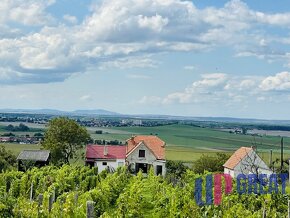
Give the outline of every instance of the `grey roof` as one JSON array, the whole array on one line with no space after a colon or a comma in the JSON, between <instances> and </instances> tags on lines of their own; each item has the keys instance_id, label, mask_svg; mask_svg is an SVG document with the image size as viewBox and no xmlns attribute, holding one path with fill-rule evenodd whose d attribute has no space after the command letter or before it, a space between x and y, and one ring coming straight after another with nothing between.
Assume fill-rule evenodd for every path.
<instances>
[{"instance_id":1,"label":"grey roof","mask_svg":"<svg viewBox=\"0 0 290 218\"><path fill-rule=\"evenodd\" d=\"M43 161L47 161L49 157L50 153L50 151L48 150L24 150L18 155L17 160L26 160Z\"/></svg>"}]
</instances>

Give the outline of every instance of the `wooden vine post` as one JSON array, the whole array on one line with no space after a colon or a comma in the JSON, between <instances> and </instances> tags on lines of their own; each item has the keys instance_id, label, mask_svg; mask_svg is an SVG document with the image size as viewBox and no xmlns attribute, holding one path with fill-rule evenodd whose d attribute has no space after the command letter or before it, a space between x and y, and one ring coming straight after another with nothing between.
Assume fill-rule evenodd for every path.
<instances>
[{"instance_id":1,"label":"wooden vine post","mask_svg":"<svg viewBox=\"0 0 290 218\"><path fill-rule=\"evenodd\" d=\"M94 214L94 202L92 201L87 201L86 206L86 217L89 218L94 218L95 217Z\"/></svg>"}]
</instances>

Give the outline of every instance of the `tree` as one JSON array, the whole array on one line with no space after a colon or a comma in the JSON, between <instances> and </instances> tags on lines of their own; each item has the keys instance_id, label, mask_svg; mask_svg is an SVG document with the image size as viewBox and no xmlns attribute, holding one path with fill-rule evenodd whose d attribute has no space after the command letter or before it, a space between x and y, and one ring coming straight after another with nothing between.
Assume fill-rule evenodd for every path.
<instances>
[{"instance_id":1,"label":"tree","mask_svg":"<svg viewBox=\"0 0 290 218\"><path fill-rule=\"evenodd\" d=\"M16 158L10 151L6 151L6 150L4 146L0 146L0 172L2 172L4 170L10 169L14 167L15 167L16 163Z\"/></svg>"},{"instance_id":2,"label":"tree","mask_svg":"<svg viewBox=\"0 0 290 218\"><path fill-rule=\"evenodd\" d=\"M242 134L245 135L247 134L247 128L243 127L242 128Z\"/></svg>"},{"instance_id":3,"label":"tree","mask_svg":"<svg viewBox=\"0 0 290 218\"><path fill-rule=\"evenodd\" d=\"M18 127L15 127L15 131L21 131L25 132L30 130L29 127L21 123L20 123Z\"/></svg>"},{"instance_id":4,"label":"tree","mask_svg":"<svg viewBox=\"0 0 290 218\"><path fill-rule=\"evenodd\" d=\"M178 179L182 177L182 175L187 171L185 170L190 169L181 161L177 161L167 160L166 163L166 167L167 175L173 176L174 178L178 178Z\"/></svg>"},{"instance_id":5,"label":"tree","mask_svg":"<svg viewBox=\"0 0 290 218\"><path fill-rule=\"evenodd\" d=\"M216 172L221 172L225 169L223 169L223 164L229 159L229 155L224 153L216 153L216 155L215 156L203 155L197 160L194 162L193 167L193 172L201 174L205 172L203 171Z\"/></svg>"},{"instance_id":6,"label":"tree","mask_svg":"<svg viewBox=\"0 0 290 218\"><path fill-rule=\"evenodd\" d=\"M6 127L5 126L5 130L10 132L13 131L14 131L14 126L10 124Z\"/></svg>"},{"instance_id":7,"label":"tree","mask_svg":"<svg viewBox=\"0 0 290 218\"><path fill-rule=\"evenodd\" d=\"M34 134L34 137L37 137L42 138L44 135L42 133L38 132Z\"/></svg>"},{"instance_id":8,"label":"tree","mask_svg":"<svg viewBox=\"0 0 290 218\"><path fill-rule=\"evenodd\" d=\"M69 160L77 156L77 151L83 147L87 143L90 141L90 136L86 129L82 127L75 121L64 117L55 118L50 121L48 125L48 128L44 135L44 139L42 143L43 148L47 149L51 151L52 158L52 162L56 164L69 164Z\"/></svg>"},{"instance_id":9,"label":"tree","mask_svg":"<svg viewBox=\"0 0 290 218\"><path fill-rule=\"evenodd\" d=\"M103 134L103 131L101 130L97 130L96 129L95 134Z\"/></svg>"}]
</instances>

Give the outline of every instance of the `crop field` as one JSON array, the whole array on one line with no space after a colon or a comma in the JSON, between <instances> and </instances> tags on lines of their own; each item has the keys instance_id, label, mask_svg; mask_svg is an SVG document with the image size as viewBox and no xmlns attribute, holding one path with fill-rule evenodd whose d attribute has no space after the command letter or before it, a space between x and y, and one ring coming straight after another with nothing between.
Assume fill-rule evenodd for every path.
<instances>
[{"instance_id":1,"label":"crop field","mask_svg":"<svg viewBox=\"0 0 290 218\"><path fill-rule=\"evenodd\" d=\"M102 130L107 133L101 134L92 134L93 138L98 139L104 139L111 140L115 139L123 141L134 135L140 134L149 135L149 134L156 135L167 143L166 152L167 159L176 160L191 161L195 160L203 154L207 154L219 152L224 152L231 153L238 148L242 146L250 146L254 145L258 147L258 151L263 158L269 160L269 152L271 148L273 151L273 158L278 157L280 150L280 137L272 136L254 137L250 135L243 135L233 134L212 129L195 127L184 125L167 125L169 126L149 127L123 127L103 129ZM290 138L284 138L284 148L285 158L290 156Z\"/></svg>"},{"instance_id":2,"label":"crop field","mask_svg":"<svg viewBox=\"0 0 290 218\"><path fill-rule=\"evenodd\" d=\"M185 125L170 125L154 127L126 127L104 128L98 128L90 127L88 129L93 139L110 140L118 140L124 142L133 135L143 134L144 135L156 135L167 143L166 150L166 158L172 160L180 160L188 162L194 161L203 154L213 154L217 152L222 152L231 153L238 148L242 146L250 146L254 145L257 146L260 156L268 162L270 149L273 149L273 159L278 158L280 150L280 137L276 136L272 136L254 137L250 135L234 134L213 129L207 128L202 128ZM39 149L39 145L37 145L4 144L6 148L10 150L17 155L22 149ZM284 138L284 157L285 159L290 157L290 138ZM102 130L104 134L95 134L95 130ZM45 127L37 124L37 128L43 128Z\"/></svg>"},{"instance_id":3,"label":"crop field","mask_svg":"<svg viewBox=\"0 0 290 218\"><path fill-rule=\"evenodd\" d=\"M24 144L8 143L0 143L0 145L3 145L6 149L11 151L13 154L17 156L22 150L36 150L40 149L40 146L35 144Z\"/></svg>"}]
</instances>

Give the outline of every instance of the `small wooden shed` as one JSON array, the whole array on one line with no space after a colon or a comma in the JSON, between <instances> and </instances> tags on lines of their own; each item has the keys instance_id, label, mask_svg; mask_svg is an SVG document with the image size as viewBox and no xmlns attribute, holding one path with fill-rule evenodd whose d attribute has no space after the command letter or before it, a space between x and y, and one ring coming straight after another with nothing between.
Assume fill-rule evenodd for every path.
<instances>
[{"instance_id":1,"label":"small wooden shed","mask_svg":"<svg viewBox=\"0 0 290 218\"><path fill-rule=\"evenodd\" d=\"M17 159L18 165L18 170L20 171L24 171L31 167L41 167L49 164L50 156L50 151L48 150L24 150L18 155Z\"/></svg>"}]
</instances>

